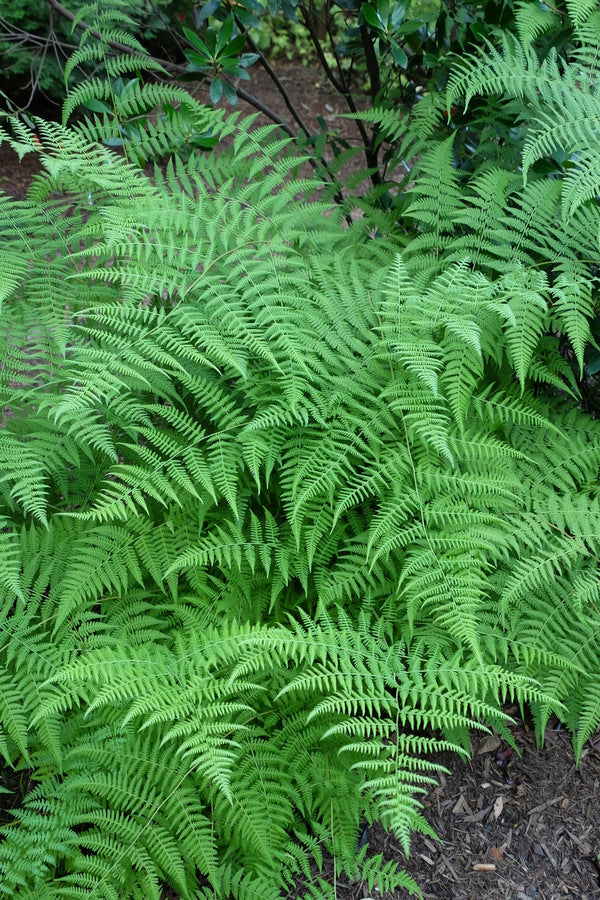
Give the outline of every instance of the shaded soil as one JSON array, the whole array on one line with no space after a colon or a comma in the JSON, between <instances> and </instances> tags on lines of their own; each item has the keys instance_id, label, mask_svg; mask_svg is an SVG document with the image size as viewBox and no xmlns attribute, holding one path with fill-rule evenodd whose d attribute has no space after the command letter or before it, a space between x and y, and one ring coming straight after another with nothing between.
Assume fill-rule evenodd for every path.
<instances>
[{"instance_id":1,"label":"shaded soil","mask_svg":"<svg viewBox=\"0 0 600 900\"><path fill-rule=\"evenodd\" d=\"M0 190L18 199L24 199L32 179L39 171L40 166L37 157L33 154L26 155L20 164L17 154L4 142L0 147Z\"/></svg>"},{"instance_id":2,"label":"shaded soil","mask_svg":"<svg viewBox=\"0 0 600 900\"><path fill-rule=\"evenodd\" d=\"M587 742L577 768L569 735L563 730L547 729L544 748L538 750L533 733L524 727L513 732L521 756L516 755L496 737L473 737L471 759L467 765L452 757L440 759L450 770L424 800L424 814L444 843L419 835L413 838L410 858L404 865L420 886L424 897L445 900L509 900L576 898L587 900L600 896L600 828L597 809L600 798L600 740ZM406 860L396 841L379 831L374 842L390 857ZM348 898L369 896L355 891Z\"/></svg>"},{"instance_id":3,"label":"shaded soil","mask_svg":"<svg viewBox=\"0 0 600 900\"><path fill-rule=\"evenodd\" d=\"M318 135L326 128L329 136L352 148L363 147L356 122L342 117L351 112L343 97L333 89L316 63L305 65L284 61L276 61L273 65L283 89L288 95L293 106L305 127L311 134ZM240 87L245 88L279 116L297 132L300 128L290 112L282 94L276 87L266 71L258 63L250 70L251 82L238 82ZM353 84L353 93L355 104L358 110L369 107L368 97L362 92L361 84ZM199 99L208 103L208 88L199 84L194 92ZM239 109L242 113L256 114L256 108L243 100L239 100ZM272 124L272 120L260 112L257 121L259 125ZM357 167L366 168L365 156L361 154ZM217 104L231 112L233 108L224 101Z\"/></svg>"},{"instance_id":4,"label":"shaded soil","mask_svg":"<svg viewBox=\"0 0 600 900\"><path fill-rule=\"evenodd\" d=\"M424 814L443 842L419 835L413 837L410 859L406 859L397 841L376 827L368 836L370 851L399 861L420 886L425 900L436 898L443 900L565 900L589 900L600 897L600 821L600 737L588 742L577 769L569 735L558 728L548 729L543 749L537 749L533 733L524 724L513 733L520 755L514 753L496 737L473 736L471 760L466 764L457 757L442 756L437 760L449 770L424 800ZM356 147L359 138L353 123L337 117L347 111L342 99L321 82L315 69L287 63L278 67L283 83L310 127L318 130L318 115ZM19 166L16 155L4 144L0 148L0 189L19 198L24 197L32 177L38 170L37 158L29 154ZM264 71L253 73L252 90L281 115L287 117L282 97L274 92ZM363 884L337 882L337 900L356 900L381 896ZM406 892L398 892L387 900L406 898ZM301 884L292 900L305 895ZM205 100L205 89L197 88L198 97ZM332 876L331 861L323 873ZM251 109L240 102L242 113ZM268 121L261 115L259 125Z\"/></svg>"}]
</instances>

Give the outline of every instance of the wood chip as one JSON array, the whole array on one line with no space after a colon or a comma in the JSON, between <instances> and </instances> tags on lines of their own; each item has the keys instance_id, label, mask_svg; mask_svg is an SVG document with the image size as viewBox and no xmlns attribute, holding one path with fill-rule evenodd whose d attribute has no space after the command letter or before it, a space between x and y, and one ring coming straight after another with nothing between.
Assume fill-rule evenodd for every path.
<instances>
[{"instance_id":1,"label":"wood chip","mask_svg":"<svg viewBox=\"0 0 600 900\"><path fill-rule=\"evenodd\" d=\"M422 840L429 851L433 854L437 854L441 848L436 846L436 845L426 837L423 835Z\"/></svg>"},{"instance_id":2,"label":"wood chip","mask_svg":"<svg viewBox=\"0 0 600 900\"><path fill-rule=\"evenodd\" d=\"M458 875L445 854L442 854L442 859L447 867L451 875L453 876L454 880L458 882L460 880Z\"/></svg>"},{"instance_id":3,"label":"wood chip","mask_svg":"<svg viewBox=\"0 0 600 900\"><path fill-rule=\"evenodd\" d=\"M526 813L529 816L545 811L544 810L561 802L563 798L561 797L555 797L555 798L539 805L533 808Z\"/></svg>"},{"instance_id":4,"label":"wood chip","mask_svg":"<svg viewBox=\"0 0 600 900\"><path fill-rule=\"evenodd\" d=\"M495 872L497 867L493 864L483 863L473 865L474 871L487 872Z\"/></svg>"},{"instance_id":5,"label":"wood chip","mask_svg":"<svg viewBox=\"0 0 600 900\"><path fill-rule=\"evenodd\" d=\"M557 862L555 858L551 853L547 846L544 842L540 842L541 847L551 864L554 869L558 868L557 867Z\"/></svg>"},{"instance_id":6,"label":"wood chip","mask_svg":"<svg viewBox=\"0 0 600 900\"><path fill-rule=\"evenodd\" d=\"M479 812L466 816L461 820L466 823L483 821L486 817L492 810L492 806L491 804L481 809Z\"/></svg>"},{"instance_id":7,"label":"wood chip","mask_svg":"<svg viewBox=\"0 0 600 900\"><path fill-rule=\"evenodd\" d=\"M470 816L474 813L463 795L461 794L453 808L452 812L455 816L459 813L463 812Z\"/></svg>"}]
</instances>

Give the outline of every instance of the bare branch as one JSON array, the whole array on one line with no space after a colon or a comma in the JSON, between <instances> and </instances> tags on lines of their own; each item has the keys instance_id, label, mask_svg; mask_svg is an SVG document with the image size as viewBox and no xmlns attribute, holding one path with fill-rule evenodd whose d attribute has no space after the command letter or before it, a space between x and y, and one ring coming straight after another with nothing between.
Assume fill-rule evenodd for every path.
<instances>
[{"instance_id":1,"label":"bare branch","mask_svg":"<svg viewBox=\"0 0 600 900\"><path fill-rule=\"evenodd\" d=\"M277 113L261 101L260 99L238 86L233 86L238 96L243 100L251 105L260 112L267 116L270 120L279 125L290 137L295 138L296 134L289 124L282 119Z\"/></svg>"},{"instance_id":2,"label":"bare branch","mask_svg":"<svg viewBox=\"0 0 600 900\"><path fill-rule=\"evenodd\" d=\"M256 44L244 26L236 18L236 23L241 32L245 35L247 41L252 50L258 55L260 63L267 73L283 99L287 108L298 125L308 138L311 136L310 130L303 120L292 102L288 93L274 70L266 58L264 54Z\"/></svg>"}]
</instances>

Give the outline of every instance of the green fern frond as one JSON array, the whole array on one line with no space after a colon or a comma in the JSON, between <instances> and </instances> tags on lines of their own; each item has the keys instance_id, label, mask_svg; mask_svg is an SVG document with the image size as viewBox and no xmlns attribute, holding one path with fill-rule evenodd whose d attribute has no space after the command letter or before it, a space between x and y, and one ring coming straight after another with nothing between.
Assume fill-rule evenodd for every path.
<instances>
[{"instance_id":1,"label":"green fern frond","mask_svg":"<svg viewBox=\"0 0 600 900\"><path fill-rule=\"evenodd\" d=\"M544 273L526 273L516 267L510 274L503 276L498 286L499 291L497 296L507 320L505 331L509 358L515 370L523 391L525 386L525 382L536 347L547 325L547 301L545 296L548 286Z\"/></svg>"},{"instance_id":2,"label":"green fern frond","mask_svg":"<svg viewBox=\"0 0 600 900\"><path fill-rule=\"evenodd\" d=\"M549 8L542 8L525 0L520 0L515 11L517 33L522 44L526 47L530 46L541 36L561 25L561 20L559 15Z\"/></svg>"},{"instance_id":3,"label":"green fern frond","mask_svg":"<svg viewBox=\"0 0 600 900\"><path fill-rule=\"evenodd\" d=\"M448 109L463 99L467 107L476 94L494 93L523 99L533 97L545 88L552 79L560 80L560 71L556 53L551 51L541 63L533 47L524 47L510 33L503 33L501 50L496 49L490 42L486 42L485 49L480 56L474 55L467 56L449 77L447 92L447 103Z\"/></svg>"},{"instance_id":4,"label":"green fern frond","mask_svg":"<svg viewBox=\"0 0 600 900\"><path fill-rule=\"evenodd\" d=\"M435 751L465 751L471 728L507 730L506 700L531 705L539 738L552 712L570 725L578 754L598 722L599 500L600 442L597 423L574 402L594 316L598 222L593 172L595 144L580 145L595 114L593 76L550 55L539 65L532 44L553 19L521 9L520 26L527 48L512 39L471 59L450 80L450 100L494 94L471 132L476 148L464 141L459 120L446 138L440 98L425 98L400 153L417 148L403 231L398 235L381 209L348 226L342 211L309 196L322 182L296 175L306 158L272 128L206 111L179 89L133 80L123 90L89 82L70 98L100 100L109 107L71 127L36 122L39 144L19 122L9 140L19 153L38 151L43 168L24 203L0 202L0 227L9 247L0 333L0 395L6 411L0 436L0 618L2 623L0 745L7 766L30 769L35 783L1 840L2 891L29 896L159 897L167 885L184 897L279 898L303 878L312 897L332 891L315 869L328 851L340 873L389 889L415 887L398 869L355 852L362 820L381 818L408 849L412 829L430 832L418 801L436 778ZM98 59L115 75L143 62L138 47L125 39L127 10L112 0L104 11L84 13L103 38L87 34L78 60ZM123 141L129 160L162 159L150 174L98 142ZM188 152L206 134L229 141L212 153ZM132 50L104 64L105 39L118 39ZM527 183L509 167L528 138ZM577 35L594 27L583 2L574 12ZM399 123L389 111L372 115L397 139Z\"/></svg>"},{"instance_id":5,"label":"green fern frond","mask_svg":"<svg viewBox=\"0 0 600 900\"><path fill-rule=\"evenodd\" d=\"M453 230L454 216L460 212L460 192L458 188L458 174L452 166L454 135L428 150L419 163L418 196L409 206L404 215L416 221L418 227L427 226L431 229L431 249L437 257L443 251ZM419 249L424 250L423 246L419 244Z\"/></svg>"},{"instance_id":6,"label":"green fern frond","mask_svg":"<svg viewBox=\"0 0 600 900\"><path fill-rule=\"evenodd\" d=\"M397 863L391 860L386 863L383 862L383 854L378 854L365 860L361 870L361 879L365 881L370 892L376 887L378 892L383 895L387 892L392 892L399 888L408 891L410 896L422 896L416 883L405 871L399 870Z\"/></svg>"},{"instance_id":7,"label":"green fern frond","mask_svg":"<svg viewBox=\"0 0 600 900\"><path fill-rule=\"evenodd\" d=\"M597 12L597 3L593 0L566 0L567 9L570 17L574 22L576 26L580 26L586 22L593 13Z\"/></svg>"}]
</instances>

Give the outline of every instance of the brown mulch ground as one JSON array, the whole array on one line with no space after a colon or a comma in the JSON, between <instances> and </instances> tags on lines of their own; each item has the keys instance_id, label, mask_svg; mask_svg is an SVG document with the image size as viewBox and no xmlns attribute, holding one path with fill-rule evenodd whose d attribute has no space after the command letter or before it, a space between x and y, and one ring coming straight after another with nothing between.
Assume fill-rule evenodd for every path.
<instances>
[{"instance_id":1,"label":"brown mulch ground","mask_svg":"<svg viewBox=\"0 0 600 900\"><path fill-rule=\"evenodd\" d=\"M466 765L457 757L444 756L437 760L450 770L424 800L424 815L441 838L442 844L421 835L414 836L409 861L396 841L377 827L369 836L370 850L400 861L420 886L425 899L456 900L565 900L589 900L600 897L600 737L588 742L577 769L569 736L563 729L547 729L544 749L537 749L533 733L523 724L513 732L521 756L512 753L496 738L473 736L471 761ZM353 124L337 119L338 114L345 111L343 101L323 84L314 68L291 64L279 66L283 82L303 115L315 130L317 116L322 115L332 128L340 128L353 144L357 143ZM30 155L18 166L16 155L5 145L0 146L0 189L22 199L37 168L37 159ZM283 116L286 110L280 97L273 92L264 73L253 74L252 88ZM376 890L368 891L366 885L337 883L337 900L355 900L378 897ZM407 894L398 892L387 900L404 900ZM249 111L245 104L239 104L243 112ZM305 895L300 886L296 897Z\"/></svg>"},{"instance_id":2,"label":"brown mulch ground","mask_svg":"<svg viewBox=\"0 0 600 900\"><path fill-rule=\"evenodd\" d=\"M33 176L39 172L39 162L33 154L26 155L20 165L16 154L12 150L7 143L3 143L0 147L0 190L18 199L24 199Z\"/></svg>"},{"instance_id":3,"label":"brown mulch ground","mask_svg":"<svg viewBox=\"0 0 600 900\"><path fill-rule=\"evenodd\" d=\"M453 758L443 760L450 770L423 803L426 817L443 841L443 845L422 836L416 836L406 868L422 888L424 897L448 900L508 900L578 898L585 900L600 896L600 829L597 810L600 797L600 740L587 743L577 769L569 735L563 730L547 729L544 749L538 749L532 732L522 728L513 732L521 756L515 754L497 738L473 737L471 761L466 765ZM384 838L383 846L395 856L400 851L394 841Z\"/></svg>"}]
</instances>

